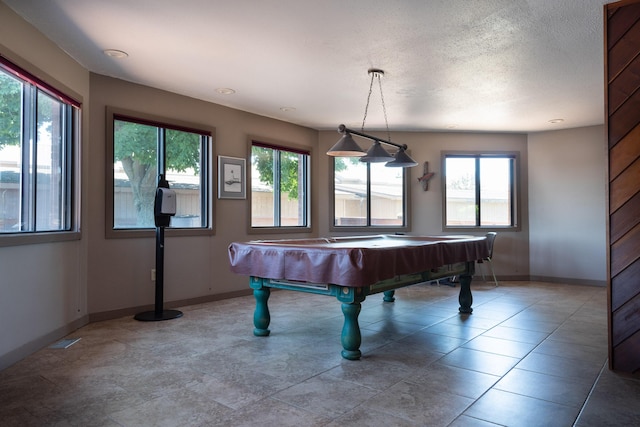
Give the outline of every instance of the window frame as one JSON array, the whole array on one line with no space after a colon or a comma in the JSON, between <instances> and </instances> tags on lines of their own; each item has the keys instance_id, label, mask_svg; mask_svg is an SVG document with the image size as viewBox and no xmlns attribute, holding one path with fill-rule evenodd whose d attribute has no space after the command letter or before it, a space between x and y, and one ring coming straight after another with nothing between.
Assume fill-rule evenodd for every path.
<instances>
[{"instance_id":1,"label":"window frame","mask_svg":"<svg viewBox=\"0 0 640 427\"><path fill-rule=\"evenodd\" d=\"M62 162L65 164L62 184L65 195L63 202L65 213L65 229L61 230L31 231L21 231L9 233L0 233L0 247L7 247L20 245L61 242L77 240L81 239L80 217L81 213L81 198L80 171L82 119L82 97L77 93L30 64L17 58L12 59L0 51L0 66L2 70L20 80L23 85L29 85L34 89L34 97L40 92L65 105L67 109L65 124L67 137L64 142ZM34 200L37 204L37 193ZM24 118L21 123L24 127Z\"/></svg>"},{"instance_id":2,"label":"window frame","mask_svg":"<svg viewBox=\"0 0 640 427\"><path fill-rule=\"evenodd\" d=\"M441 151L441 167L443 178L441 181L442 189L442 230L447 232L453 231L521 231L521 199L522 195L521 182L521 171L520 152L516 151L491 151L480 150L476 151ZM471 158L477 159L486 158L508 158L513 160L513 165L512 180L510 184L510 193L512 202L510 207L511 211L512 224L507 226L493 225L478 225L476 220L476 225L470 226L447 226L447 219L446 161L446 160L448 157ZM476 203L480 196L481 192L479 180L480 171L476 170L475 182L476 186ZM481 213L475 218L481 218ZM481 208L476 204L478 210Z\"/></svg>"},{"instance_id":3,"label":"window frame","mask_svg":"<svg viewBox=\"0 0 640 427\"><path fill-rule=\"evenodd\" d=\"M400 226L383 226L377 225L355 226L335 226L335 157L327 156L329 163L329 202L330 216L329 231L334 232L340 232L355 233L364 232L403 233L411 231L411 189L410 185L411 179L411 168L401 168L403 171L403 185L402 196L403 194L404 225ZM368 198L367 210L368 214L367 221L370 225L371 203L371 198L370 194L371 190L370 173L371 163L363 162L367 167L367 200Z\"/></svg>"},{"instance_id":4,"label":"window frame","mask_svg":"<svg viewBox=\"0 0 640 427\"><path fill-rule=\"evenodd\" d=\"M128 119L133 122L177 130L196 132L208 135L209 139L205 145L206 152L202 154L202 169L201 174L207 174L200 180L203 184L202 193L204 195L203 208L206 208L207 226L196 228L179 228L165 227L165 236L207 236L215 234L214 205L214 198L211 191L215 186L212 163L215 141L215 128L206 125L190 123L177 119L173 119L119 108L111 106L106 106L106 148L105 163L106 167L105 188L105 238L109 239L153 237L156 232L156 227L144 228L114 228L114 178L113 174L114 154L114 120Z\"/></svg>"},{"instance_id":5,"label":"window frame","mask_svg":"<svg viewBox=\"0 0 640 427\"><path fill-rule=\"evenodd\" d=\"M314 152L312 147L285 142L257 136L249 136L247 143L247 191L248 197L247 234L284 234L307 233L312 232L312 220L311 209L312 191L311 189L312 163ZM272 148L295 153L307 155L306 170L306 186L305 184L306 199L304 204L306 213L306 225L302 226L278 226L258 227L252 226L252 203L253 199L252 184L252 148L255 144L264 148Z\"/></svg>"}]
</instances>

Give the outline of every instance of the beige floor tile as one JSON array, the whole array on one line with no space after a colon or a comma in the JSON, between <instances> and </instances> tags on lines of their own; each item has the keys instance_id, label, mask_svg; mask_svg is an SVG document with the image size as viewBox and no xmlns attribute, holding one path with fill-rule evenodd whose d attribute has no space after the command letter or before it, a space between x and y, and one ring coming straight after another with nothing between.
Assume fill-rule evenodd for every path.
<instances>
[{"instance_id":1,"label":"beige floor tile","mask_svg":"<svg viewBox=\"0 0 640 427\"><path fill-rule=\"evenodd\" d=\"M518 369L513 369L502 378L494 387L494 389L514 393L564 405L577 407L581 407L584 403L589 393L593 383L587 380L571 378L566 378Z\"/></svg>"},{"instance_id":2,"label":"beige floor tile","mask_svg":"<svg viewBox=\"0 0 640 427\"><path fill-rule=\"evenodd\" d=\"M441 391L435 391L427 384L418 384L406 382L401 382L365 402L362 406L378 410L390 415L410 421L419 425L440 426L447 426L472 403L473 399Z\"/></svg>"},{"instance_id":3,"label":"beige floor tile","mask_svg":"<svg viewBox=\"0 0 640 427\"><path fill-rule=\"evenodd\" d=\"M501 376L505 374L518 363L520 359L512 357L465 348L458 348L440 359L439 363L497 376Z\"/></svg>"},{"instance_id":4,"label":"beige floor tile","mask_svg":"<svg viewBox=\"0 0 640 427\"><path fill-rule=\"evenodd\" d=\"M1 426L83 426L126 427L160 425L201 426L462 426L519 425L570 426L577 420L576 426L640 425L640 378L620 375L607 370L606 289L588 286L502 281L497 289L492 283L473 282L474 312L470 315L458 314L458 287L423 284L399 290L394 303L383 303L379 295L370 296L363 304L360 319L363 357L358 362L342 359L340 337L344 317L336 298L285 291L273 291L268 302L272 317L270 337L254 337L252 321L255 300L250 296L179 308L185 316L167 322L139 322L129 317L89 324L68 336L82 339L65 350L45 348L0 372L0 422Z\"/></svg>"},{"instance_id":5,"label":"beige floor tile","mask_svg":"<svg viewBox=\"0 0 640 427\"><path fill-rule=\"evenodd\" d=\"M463 345L462 348L466 348L506 356L521 358L525 356L535 348L534 344L525 343L508 340L486 336L484 334L477 337Z\"/></svg>"},{"instance_id":6,"label":"beige floor tile","mask_svg":"<svg viewBox=\"0 0 640 427\"><path fill-rule=\"evenodd\" d=\"M475 402L464 414L471 417L480 419L504 426L517 427L566 427L572 425L579 412L579 408L563 405L495 389L492 389Z\"/></svg>"}]
</instances>

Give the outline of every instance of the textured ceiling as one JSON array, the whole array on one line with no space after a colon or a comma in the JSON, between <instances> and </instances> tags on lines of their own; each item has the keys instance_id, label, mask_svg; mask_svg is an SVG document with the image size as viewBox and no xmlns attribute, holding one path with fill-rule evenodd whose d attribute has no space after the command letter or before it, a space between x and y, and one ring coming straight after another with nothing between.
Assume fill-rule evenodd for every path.
<instances>
[{"instance_id":1,"label":"textured ceiling","mask_svg":"<svg viewBox=\"0 0 640 427\"><path fill-rule=\"evenodd\" d=\"M347 0L224 0L2 0L90 71L318 129L336 129L341 122L355 129L361 128L370 81L367 71L371 66L385 70L382 86L390 130L424 131L433 130L528 132L600 124L604 122L603 78L603 5L607 0ZM384 129L384 116L379 91L375 85L364 130ZM128 52L128 58L118 59L104 55L103 49L116 49ZM233 88L234 95L218 94L217 88ZM563 118L563 123L551 124L549 120Z\"/></svg>"}]
</instances>

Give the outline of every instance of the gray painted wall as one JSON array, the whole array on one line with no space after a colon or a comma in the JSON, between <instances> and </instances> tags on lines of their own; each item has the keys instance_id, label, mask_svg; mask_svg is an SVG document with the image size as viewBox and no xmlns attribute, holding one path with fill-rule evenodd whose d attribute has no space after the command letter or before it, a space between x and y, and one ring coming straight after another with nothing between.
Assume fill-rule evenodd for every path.
<instances>
[{"instance_id":1,"label":"gray painted wall","mask_svg":"<svg viewBox=\"0 0 640 427\"><path fill-rule=\"evenodd\" d=\"M88 313L87 308L86 270L87 264L87 240L83 239L65 242L5 247L0 247L0 328L0 369L86 322ZM46 81L64 85L78 96L85 105L82 121L82 139L88 142L89 94L89 73L0 1L0 52L14 62ZM84 203L87 188L85 170L81 170L83 185L75 195ZM88 144L84 144L80 153L84 162L87 158ZM88 217L83 226L89 222Z\"/></svg>"},{"instance_id":2,"label":"gray painted wall","mask_svg":"<svg viewBox=\"0 0 640 427\"><path fill-rule=\"evenodd\" d=\"M607 152L604 126L589 127L531 134L528 142L529 164L530 258L530 274L534 277L546 279L558 279L567 278L600 282L606 281L606 224L607 220L606 191Z\"/></svg>"},{"instance_id":3,"label":"gray painted wall","mask_svg":"<svg viewBox=\"0 0 640 427\"><path fill-rule=\"evenodd\" d=\"M443 133L391 132L391 140L396 143L408 145L411 155L420 165L410 169L411 207L412 234L431 235L454 234L470 234L483 235L483 232L443 232L442 209L442 179L441 152L446 151L467 151L481 148L488 151L512 151L520 153L520 178L521 184L520 188L522 200L520 220L521 226L520 231L500 231L494 247L494 270L503 277L514 279L528 279L529 271L529 256L528 249L529 239L527 197L527 136L523 134L477 133L463 133L457 132ZM320 181L327 189L321 197L320 210L320 235L329 235L329 221L330 217L328 193L329 181L329 168L330 162L327 156L321 157L339 138L339 133L326 131L320 133L319 148L321 172ZM424 161L429 161L429 170L436 173L430 181L428 191L424 191L421 184L416 179L422 175ZM386 133L378 134L370 133L387 140ZM363 140L362 147L368 147L367 141Z\"/></svg>"},{"instance_id":4,"label":"gray painted wall","mask_svg":"<svg viewBox=\"0 0 640 427\"><path fill-rule=\"evenodd\" d=\"M90 130L92 148L89 177L92 190L89 195L88 215L95 220L89 245L88 276L89 313L100 313L152 303L154 286L149 273L155 266L155 237L106 239L104 235L105 211L105 108L109 106L216 127L211 164L214 171L217 167L217 155L246 158L248 154L249 135L257 135L264 139L278 140L312 148L317 144L317 131L310 129L166 92L99 75L91 74L92 112ZM227 247L232 242L266 237L247 233L249 206L247 200L218 200L216 183L212 182L215 223L215 234L211 236L187 237L171 237L167 231L165 241L165 260L164 293L165 301L177 301L248 290L248 278L232 274L229 269Z\"/></svg>"}]
</instances>

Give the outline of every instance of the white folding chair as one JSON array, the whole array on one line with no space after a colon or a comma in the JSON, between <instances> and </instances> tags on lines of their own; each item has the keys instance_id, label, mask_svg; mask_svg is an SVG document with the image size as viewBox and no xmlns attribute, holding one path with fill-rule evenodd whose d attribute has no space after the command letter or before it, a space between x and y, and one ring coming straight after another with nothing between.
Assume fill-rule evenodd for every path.
<instances>
[{"instance_id":1,"label":"white folding chair","mask_svg":"<svg viewBox=\"0 0 640 427\"><path fill-rule=\"evenodd\" d=\"M487 243L489 251L489 256L483 259L476 261L480 264L485 262L487 262L491 271L496 287L499 285L492 265L493 249L494 243L497 233L495 232L488 232L486 236L487 238ZM483 281L487 281L486 280L484 272L484 268L482 268L482 273Z\"/></svg>"}]
</instances>

